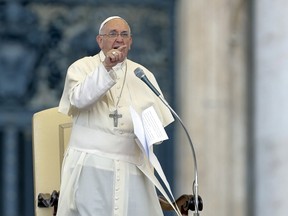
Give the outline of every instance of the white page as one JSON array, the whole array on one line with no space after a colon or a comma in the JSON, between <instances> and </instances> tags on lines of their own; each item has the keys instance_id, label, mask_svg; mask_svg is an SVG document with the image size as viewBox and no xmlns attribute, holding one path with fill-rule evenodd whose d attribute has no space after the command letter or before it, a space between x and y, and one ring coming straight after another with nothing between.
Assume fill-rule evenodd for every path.
<instances>
[{"instance_id":1,"label":"white page","mask_svg":"<svg viewBox=\"0 0 288 216\"><path fill-rule=\"evenodd\" d=\"M155 110L152 106L146 109L142 113L142 119L134 109L130 105L130 111L134 127L134 132L140 142L136 141L139 146L149 159L150 162L157 172L165 185L171 196L174 202L175 200L170 187L169 183L157 158L155 154L151 151L152 145L158 142L168 139L166 132ZM163 189L162 186L157 184L157 187L170 203L173 204L169 197ZM176 205L176 208L172 205L178 216L181 215L180 211ZM155 181L151 181L155 184Z\"/></svg>"},{"instance_id":2,"label":"white page","mask_svg":"<svg viewBox=\"0 0 288 216\"><path fill-rule=\"evenodd\" d=\"M168 137L164 128L155 110L152 106L146 109L142 112L142 119L134 109L131 105L130 108L130 112L134 128L134 132L141 144L141 149L145 152L149 159L149 155L150 147L154 144L168 139Z\"/></svg>"},{"instance_id":3,"label":"white page","mask_svg":"<svg viewBox=\"0 0 288 216\"><path fill-rule=\"evenodd\" d=\"M132 106L130 106L130 112L134 128L134 132L136 136L140 142L141 145L137 142L139 146L149 158L149 151L147 143L146 138L142 121L140 117L137 112L136 112Z\"/></svg>"},{"instance_id":4,"label":"white page","mask_svg":"<svg viewBox=\"0 0 288 216\"><path fill-rule=\"evenodd\" d=\"M146 136L148 147L149 147L158 142L169 139L164 128L153 106L151 106L143 111L142 114L142 118L144 130Z\"/></svg>"}]
</instances>

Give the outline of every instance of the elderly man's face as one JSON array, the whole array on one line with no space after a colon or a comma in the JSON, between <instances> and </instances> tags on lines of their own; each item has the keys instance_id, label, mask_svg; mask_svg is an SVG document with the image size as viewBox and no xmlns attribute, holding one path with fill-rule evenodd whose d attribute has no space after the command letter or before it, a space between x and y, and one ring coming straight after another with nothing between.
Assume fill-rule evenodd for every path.
<instances>
[{"instance_id":1,"label":"elderly man's face","mask_svg":"<svg viewBox=\"0 0 288 216\"><path fill-rule=\"evenodd\" d=\"M100 35L97 36L97 42L99 46L106 56L107 52L112 49L116 49L122 45L126 45L127 47L122 51L125 57L127 57L129 49L130 49L132 42L132 38L130 34L130 29L126 22L121 19L117 18L109 21L105 24L101 31Z\"/></svg>"}]
</instances>

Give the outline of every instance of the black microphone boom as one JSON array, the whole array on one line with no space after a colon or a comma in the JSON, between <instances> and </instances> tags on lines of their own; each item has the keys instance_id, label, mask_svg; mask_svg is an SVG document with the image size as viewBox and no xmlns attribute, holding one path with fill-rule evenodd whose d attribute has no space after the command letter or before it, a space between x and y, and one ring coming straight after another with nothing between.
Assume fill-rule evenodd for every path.
<instances>
[{"instance_id":1,"label":"black microphone boom","mask_svg":"<svg viewBox=\"0 0 288 216\"><path fill-rule=\"evenodd\" d=\"M159 92L153 85L149 80L145 74L144 74L143 70L139 67L134 70L135 75L143 81L158 97L161 95Z\"/></svg>"},{"instance_id":2,"label":"black microphone boom","mask_svg":"<svg viewBox=\"0 0 288 216\"><path fill-rule=\"evenodd\" d=\"M176 112L175 112L164 98L159 92L148 79L141 68L139 67L134 70L135 75L143 81L159 98L179 121L185 132L188 138L192 152L194 161L194 181L192 186L192 190L194 195L194 202L192 199L192 202L194 206L193 210L195 210L194 214L192 215L196 216L200 216L199 211L201 211L203 207L203 205L201 197L199 196L198 195L198 169L196 155L194 147L190 136L183 122ZM199 197L200 197L200 204L199 201Z\"/></svg>"}]
</instances>

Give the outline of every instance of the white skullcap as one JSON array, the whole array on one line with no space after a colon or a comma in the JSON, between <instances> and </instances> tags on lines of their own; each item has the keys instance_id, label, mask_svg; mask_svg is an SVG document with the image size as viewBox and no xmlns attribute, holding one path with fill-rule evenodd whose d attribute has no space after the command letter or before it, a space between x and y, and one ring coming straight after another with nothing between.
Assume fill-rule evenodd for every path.
<instances>
[{"instance_id":1,"label":"white skullcap","mask_svg":"<svg viewBox=\"0 0 288 216\"><path fill-rule=\"evenodd\" d=\"M117 16L113 16L109 17L102 22L99 29L99 35L104 25L108 22L113 19L119 18L122 19L121 17Z\"/></svg>"}]
</instances>

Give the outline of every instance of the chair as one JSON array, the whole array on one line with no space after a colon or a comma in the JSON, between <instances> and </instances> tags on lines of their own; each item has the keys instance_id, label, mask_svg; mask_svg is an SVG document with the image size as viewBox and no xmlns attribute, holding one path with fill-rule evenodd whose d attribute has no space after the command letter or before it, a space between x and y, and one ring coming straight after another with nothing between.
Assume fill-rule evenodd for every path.
<instances>
[{"instance_id":1,"label":"chair","mask_svg":"<svg viewBox=\"0 0 288 216\"><path fill-rule=\"evenodd\" d=\"M49 216L56 215L57 210L60 185L61 167L64 154L67 144L68 144L72 126L72 118L58 112L58 107L55 107L38 112L33 115L32 125L33 131L32 130L33 149L34 189L35 216ZM177 199L175 203L181 211L182 215L188 215L189 210L194 210L194 197L191 195L183 195ZM159 196L159 201L163 211L171 211L173 209L164 197ZM199 201L201 204L201 211L203 207L201 197Z\"/></svg>"},{"instance_id":2,"label":"chair","mask_svg":"<svg viewBox=\"0 0 288 216\"><path fill-rule=\"evenodd\" d=\"M32 125L33 155L34 188L35 216L49 216L56 215L58 198L57 193L60 188L60 175L63 156L67 143L68 143L72 125L72 118L58 112L57 107L55 107L38 112L33 115ZM54 205L54 208L48 208Z\"/></svg>"}]
</instances>

